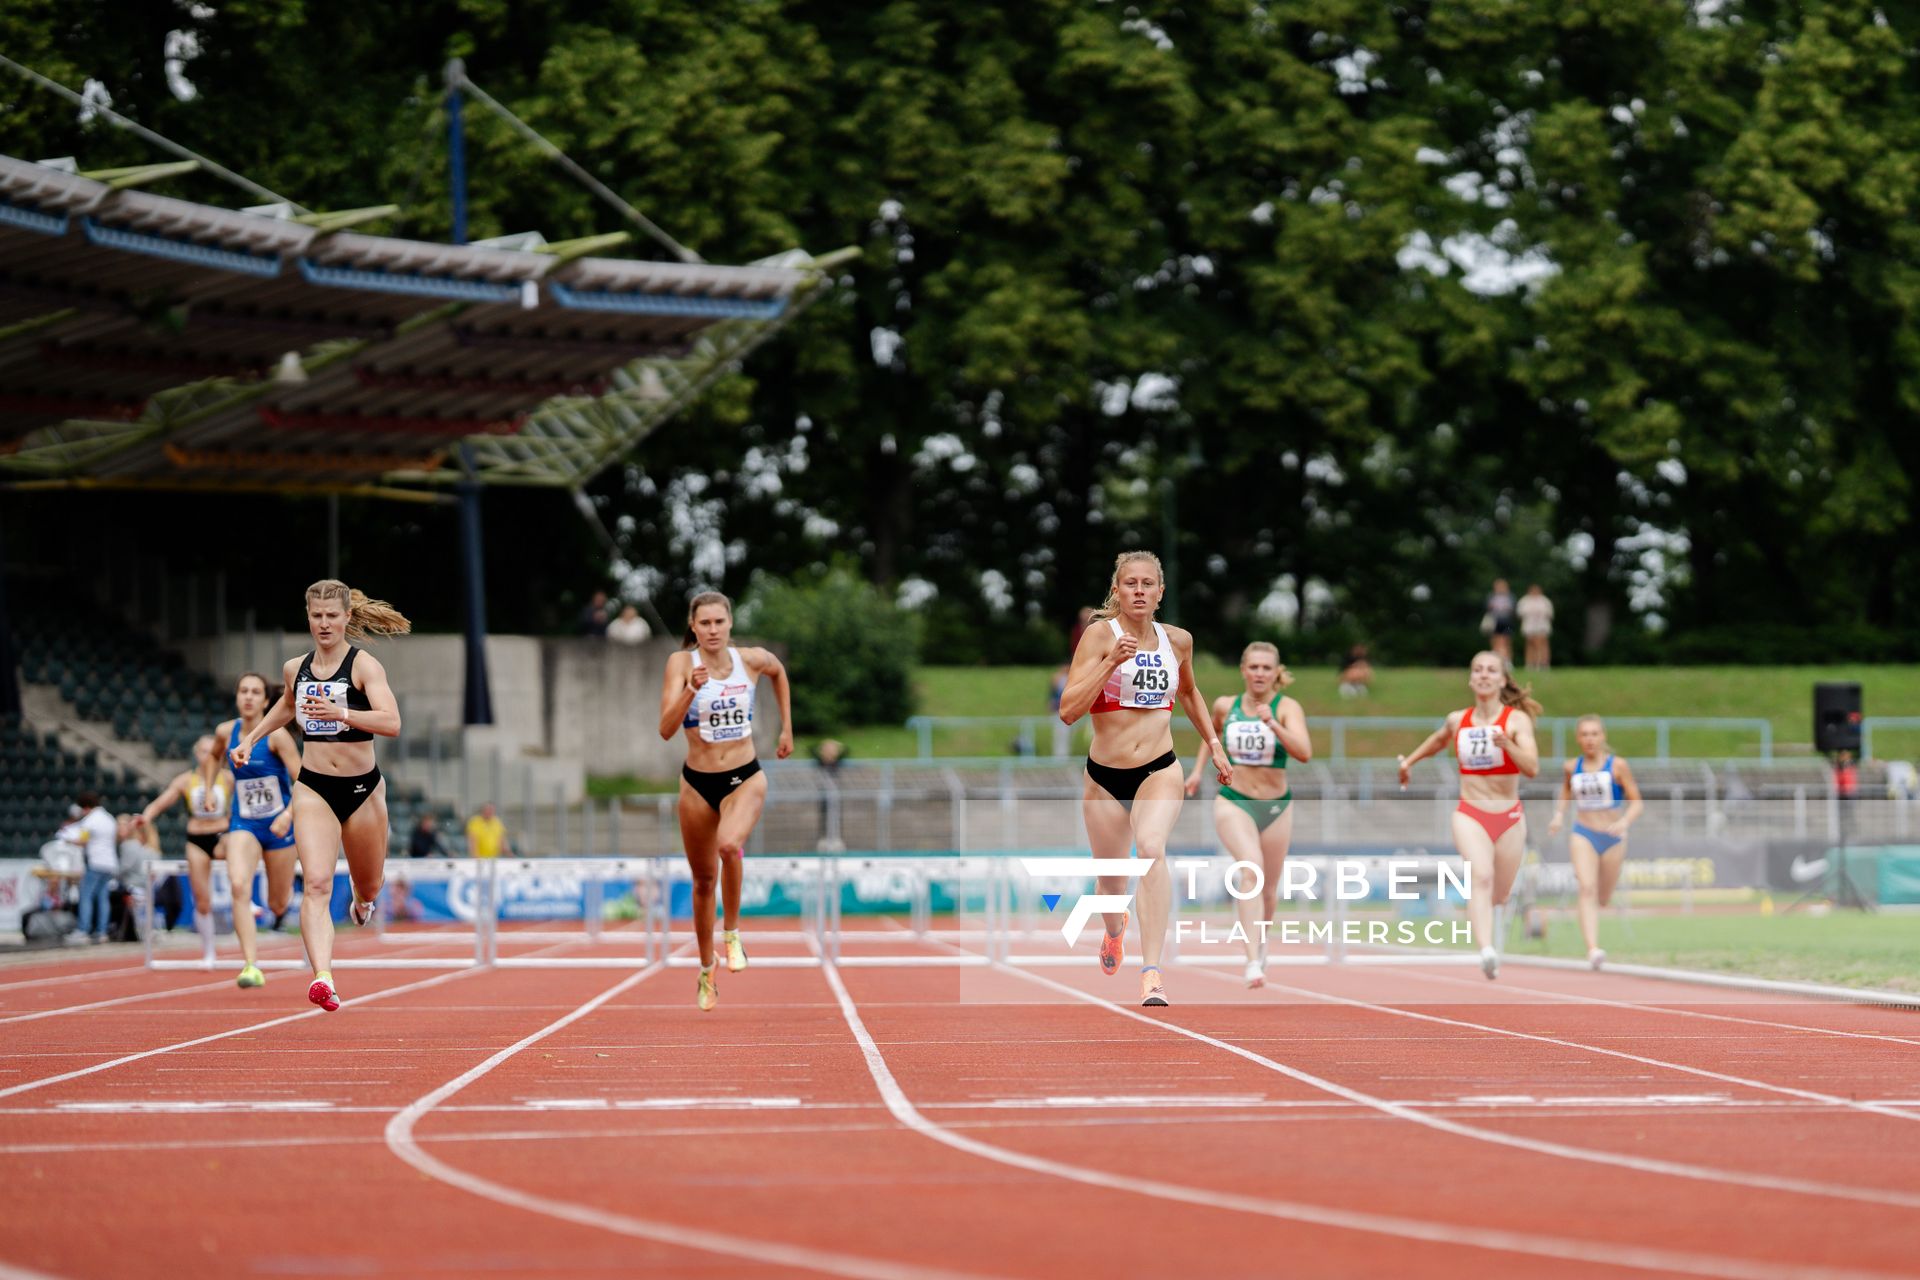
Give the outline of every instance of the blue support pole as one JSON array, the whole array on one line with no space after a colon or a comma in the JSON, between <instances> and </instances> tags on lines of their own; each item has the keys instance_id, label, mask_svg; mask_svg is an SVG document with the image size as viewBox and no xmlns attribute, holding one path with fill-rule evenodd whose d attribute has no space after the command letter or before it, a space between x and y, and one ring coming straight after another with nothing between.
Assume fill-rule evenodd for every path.
<instances>
[{"instance_id":1,"label":"blue support pole","mask_svg":"<svg viewBox=\"0 0 1920 1280\"><path fill-rule=\"evenodd\" d=\"M466 163L461 86L464 82L464 62L456 58L448 63L445 71L449 120L450 170L453 244L467 244L467 210Z\"/></svg>"},{"instance_id":2,"label":"blue support pole","mask_svg":"<svg viewBox=\"0 0 1920 1280\"><path fill-rule=\"evenodd\" d=\"M470 446L462 444L459 451L466 476L458 486L462 552L462 571L465 612L465 674L463 692L463 724L484 726L494 723L487 663L480 486L474 471Z\"/></svg>"}]
</instances>

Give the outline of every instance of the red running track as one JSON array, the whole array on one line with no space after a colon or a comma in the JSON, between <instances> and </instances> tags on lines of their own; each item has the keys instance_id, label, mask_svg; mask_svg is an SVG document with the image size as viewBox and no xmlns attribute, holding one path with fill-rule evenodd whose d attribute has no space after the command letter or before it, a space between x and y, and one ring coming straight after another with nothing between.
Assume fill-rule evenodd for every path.
<instances>
[{"instance_id":1,"label":"red running track","mask_svg":"<svg viewBox=\"0 0 1920 1280\"><path fill-rule=\"evenodd\" d=\"M1920 1276L1920 1016L1899 1010L1750 995L1641 979L1509 966L1496 985L1454 966L1280 968L1259 992L1226 971L1171 969L1172 1009L1136 1009L1134 978L1077 968L760 968L722 977L720 1009L698 1013L689 969L350 971L340 1014L309 1012L297 974L245 992L217 973L145 973L123 958L62 959L0 970L0 1280L16 1276L816 1276L1732 1277ZM755 958L799 954L798 946L761 943Z\"/></svg>"}]
</instances>

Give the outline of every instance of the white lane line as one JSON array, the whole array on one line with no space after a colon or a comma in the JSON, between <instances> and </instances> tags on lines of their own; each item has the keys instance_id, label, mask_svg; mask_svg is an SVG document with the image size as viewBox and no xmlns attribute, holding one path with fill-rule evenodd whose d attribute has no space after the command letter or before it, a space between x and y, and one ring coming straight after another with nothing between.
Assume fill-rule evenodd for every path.
<instances>
[{"instance_id":1,"label":"white lane line","mask_svg":"<svg viewBox=\"0 0 1920 1280\"><path fill-rule=\"evenodd\" d=\"M665 969L657 963L631 975L546 1026L511 1045L411 1103L392 1118L385 1128L385 1143L397 1157L436 1180L503 1205L618 1234L743 1259L762 1265L778 1265L864 1280L980 1280L962 1273L918 1267L898 1262L701 1229L676 1223L645 1219L539 1195L501 1184L451 1166L424 1151L412 1135L416 1126L435 1106L523 1051L586 1016L629 989Z\"/></svg>"},{"instance_id":2,"label":"white lane line","mask_svg":"<svg viewBox=\"0 0 1920 1280\"><path fill-rule=\"evenodd\" d=\"M1655 1003L1645 1004L1577 993L1557 991L1503 982L1502 992L1515 992L1548 1000L1633 1009L1637 1011L1771 1028L1784 1029L1825 1036L1872 1040L1920 1046L1920 1040L1878 1033L1852 1031L1673 1007ZM1485 990L1485 982L1477 985L1462 978L1410 969L1402 975L1420 980Z\"/></svg>"},{"instance_id":3,"label":"white lane line","mask_svg":"<svg viewBox=\"0 0 1920 1280\"><path fill-rule=\"evenodd\" d=\"M1737 1098L1725 1095L1473 1095L1447 1099L1396 1099L1394 1105L1431 1110L1495 1111L1513 1118L1542 1110L1660 1114L1676 1108L1808 1114L1832 1112L1826 1105L1783 1099ZM1343 1119L1346 1113L1374 1111L1371 1107L1338 1098L1288 1099L1222 1097L1205 1101L1152 1095L1063 1095L1059 1096L982 1098L919 1104L922 1111L1060 1110L1226 1110L1248 1112L1286 1111L1324 1113L1324 1119ZM0 1116L50 1116L80 1114L108 1114L124 1117L186 1114L203 1116L293 1113L330 1116L395 1114L401 1107L302 1099L268 1100L132 1100L101 1099L64 1102L38 1107L0 1107ZM438 1106L436 1113L519 1115L548 1111L693 1111L712 1112L803 1109L809 1113L871 1109L879 1103L824 1102L793 1097L532 1099L515 1103ZM1918 1100L1880 1100L1890 1105L1920 1106Z\"/></svg>"},{"instance_id":4,"label":"white lane line","mask_svg":"<svg viewBox=\"0 0 1920 1280\"><path fill-rule=\"evenodd\" d=\"M0 984L0 992L31 987L58 985L84 981L91 981L103 978L149 972L144 965L79 973L55 975Z\"/></svg>"},{"instance_id":5,"label":"white lane line","mask_svg":"<svg viewBox=\"0 0 1920 1280\"><path fill-rule=\"evenodd\" d=\"M0 1280L61 1280L49 1274L6 1263L0 1261Z\"/></svg>"},{"instance_id":6,"label":"white lane line","mask_svg":"<svg viewBox=\"0 0 1920 1280\"><path fill-rule=\"evenodd\" d=\"M1293 993L1326 1003L1331 1003L1410 1019L1552 1045L1610 1057L1720 1082L1901 1120L1920 1121L1920 1114L1878 1102L1864 1102L1791 1086L1775 1084L1609 1048L1414 1010L1315 991L1270 980L1262 990ZM1203 974L1232 982L1239 981L1228 975L1199 970ZM1920 1207L1920 1196L1915 1196L1912 1207Z\"/></svg>"},{"instance_id":7,"label":"white lane line","mask_svg":"<svg viewBox=\"0 0 1920 1280\"><path fill-rule=\"evenodd\" d=\"M52 1076L24 1082L0 1090L0 1098L9 1097L164 1054L320 1016L331 1016L316 1007L305 1011L135 1053ZM479 968L453 971L363 996L357 996L344 1003L339 1013L350 1013L357 1007L411 991L423 989L482 972Z\"/></svg>"},{"instance_id":8,"label":"white lane line","mask_svg":"<svg viewBox=\"0 0 1920 1280\"><path fill-rule=\"evenodd\" d=\"M889 1115L884 1121L849 1120L750 1124L683 1124L621 1128L524 1129L437 1133L425 1141L433 1143L640 1141L675 1138L725 1138L874 1133L892 1131L899 1126ZM948 1119L941 1124L948 1130L1029 1132L1042 1129L1141 1129L1150 1127L1243 1124L1251 1118L1262 1124L1392 1124L1394 1119L1367 1108L1354 1108L1342 1115L1282 1111L1256 1117L1233 1114L1080 1115L1019 1113L1018 1117ZM147 1141L125 1140L0 1144L0 1155L85 1154L110 1151L151 1152L385 1144L382 1136L366 1134L327 1136L315 1134L265 1138L216 1138ZM435 1116L490 1111L487 1107L438 1107ZM802 1115L847 1107L810 1104ZM1573 1110L1574 1115L1652 1114L1647 1112L1588 1112ZM946 1109L944 1104L918 1104L923 1113ZM394 1108L368 1108L358 1109L391 1117ZM885 1105L877 1102L851 1109L883 1111ZM1798 1104L1782 1103L1762 1106L1792 1107Z\"/></svg>"},{"instance_id":9,"label":"white lane line","mask_svg":"<svg viewBox=\"0 0 1920 1280\"><path fill-rule=\"evenodd\" d=\"M175 996L225 988L233 985L229 980L176 988L154 992L140 993L83 1004L0 1017L0 1025L20 1023L84 1012L130 1003L163 999ZM182 1012L206 1012L200 1009ZM219 1012L234 1012L228 1008Z\"/></svg>"},{"instance_id":10,"label":"white lane line","mask_svg":"<svg viewBox=\"0 0 1920 1280\"><path fill-rule=\"evenodd\" d=\"M1306 1072L1231 1043L1179 1025L1142 1014L1102 998L1012 966L1002 966L1025 979L1134 1020L1204 1043L1310 1086L1373 1107L1398 1118L1453 1135L1543 1155L1699 1181L1909 1208L1920 1208L1920 1194L1876 1190L1773 1175L1744 1173L1577 1147L1481 1127L1422 1112Z\"/></svg>"},{"instance_id":11,"label":"white lane line","mask_svg":"<svg viewBox=\"0 0 1920 1280\"><path fill-rule=\"evenodd\" d=\"M890 1112L904 1126L946 1146L1002 1164L1089 1185L1165 1200L1405 1239L1672 1274L1694 1275L1729 1280L1884 1280L1888 1273L1787 1265L1654 1248L1457 1225L1312 1204L1255 1197L1216 1188L1200 1188L1111 1173L1034 1156L967 1137L929 1121L905 1095L864 1023L834 964L826 962L821 969L839 1001L844 1019L858 1042L869 1071ZM1142 1021L1172 1030L1182 1029L1142 1016ZM1217 1041L1230 1052L1244 1052Z\"/></svg>"}]
</instances>

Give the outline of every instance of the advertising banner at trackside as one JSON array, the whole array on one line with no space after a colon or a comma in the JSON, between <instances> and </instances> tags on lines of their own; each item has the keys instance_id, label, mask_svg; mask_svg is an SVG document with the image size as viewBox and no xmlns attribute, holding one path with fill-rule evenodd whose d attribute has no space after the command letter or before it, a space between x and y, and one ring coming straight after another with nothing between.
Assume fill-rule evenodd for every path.
<instances>
[{"instance_id":1,"label":"advertising banner at trackside","mask_svg":"<svg viewBox=\"0 0 1920 1280\"><path fill-rule=\"evenodd\" d=\"M390 916L397 919L426 923L473 923L480 903L480 879L472 868L458 867L450 878L408 880L404 862L389 862ZM588 878L575 872L500 875L499 879L499 919L506 921L583 920L587 909ZM840 888L841 911L848 914L908 913L912 908L916 883L902 868L847 874ZM801 879L752 874L751 859L742 890L743 915L793 917L804 913L809 899L808 885ZM608 917L631 918L655 888L646 880L610 879L601 882L601 911ZM673 919L691 918L691 884L677 879L668 886ZM952 911L965 887L933 883L929 903L935 912ZM977 887L971 891L977 909L981 893Z\"/></svg>"},{"instance_id":2,"label":"advertising banner at trackside","mask_svg":"<svg viewBox=\"0 0 1920 1280\"><path fill-rule=\"evenodd\" d=\"M42 865L39 861L28 859L0 860L0 933L18 933L22 929L22 914L38 905L42 894L41 881L32 874L35 868Z\"/></svg>"},{"instance_id":3,"label":"advertising banner at trackside","mask_svg":"<svg viewBox=\"0 0 1920 1280\"><path fill-rule=\"evenodd\" d=\"M1854 845L1842 849L1829 840L1781 840L1770 842L1767 849L1767 884L1774 890L1792 894L1833 893L1842 867L1854 888L1870 900L1888 904L1920 903L1920 845Z\"/></svg>"}]
</instances>

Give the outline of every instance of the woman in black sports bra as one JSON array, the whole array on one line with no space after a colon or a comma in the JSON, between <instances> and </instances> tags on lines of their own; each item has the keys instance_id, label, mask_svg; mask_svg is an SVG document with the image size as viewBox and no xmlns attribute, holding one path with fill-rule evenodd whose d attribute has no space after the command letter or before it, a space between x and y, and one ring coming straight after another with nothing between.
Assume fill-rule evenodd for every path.
<instances>
[{"instance_id":1,"label":"woman in black sports bra","mask_svg":"<svg viewBox=\"0 0 1920 1280\"><path fill-rule=\"evenodd\" d=\"M776 753L783 760L792 752L792 715L787 671L777 656L762 648L737 649L731 645L732 609L728 596L706 591L691 599L683 651L670 656L663 681L659 730L664 741L685 727L688 753L679 794L678 813L685 853L693 876L693 923L702 962L695 1003L706 1012L717 1005L713 927L716 882L722 893L727 970L737 973L748 966L738 930L744 847L762 811L768 783L756 757L752 729L756 686L763 675L771 681L782 720Z\"/></svg>"},{"instance_id":2,"label":"woman in black sports bra","mask_svg":"<svg viewBox=\"0 0 1920 1280\"><path fill-rule=\"evenodd\" d=\"M382 664L356 644L372 636L399 636L411 631L408 620L384 601L372 600L338 580L322 580L306 590L307 617L315 649L284 664L285 693L231 751L233 764L244 767L256 745L276 730L296 720L304 739L301 770L291 791L294 830L304 884L300 927L314 975L308 999L328 1012L341 1003L330 973L333 938L331 907L333 876L338 853L344 850L353 887L351 918L362 926L371 920L383 882L389 830L384 782L374 758L373 736L398 736L402 722Z\"/></svg>"},{"instance_id":3,"label":"woman in black sports bra","mask_svg":"<svg viewBox=\"0 0 1920 1280\"><path fill-rule=\"evenodd\" d=\"M1082 809L1094 857L1127 859L1130 847L1152 864L1135 891L1142 918L1142 1005L1165 1006L1168 1002L1159 964L1171 907L1172 882L1165 860L1166 844L1184 798L1183 774L1172 744L1171 710L1176 700L1202 736L1222 786L1231 783L1233 771L1192 673L1193 641L1189 632L1153 621L1165 589L1160 563L1151 552L1131 551L1118 556L1106 601L1081 637L1061 700L1059 716L1067 725L1092 712L1093 730ZM1106 930L1099 953L1102 970L1111 976L1119 968L1128 913L1105 914ZM1096 878L1100 894L1126 894L1133 886L1119 876Z\"/></svg>"}]
</instances>

